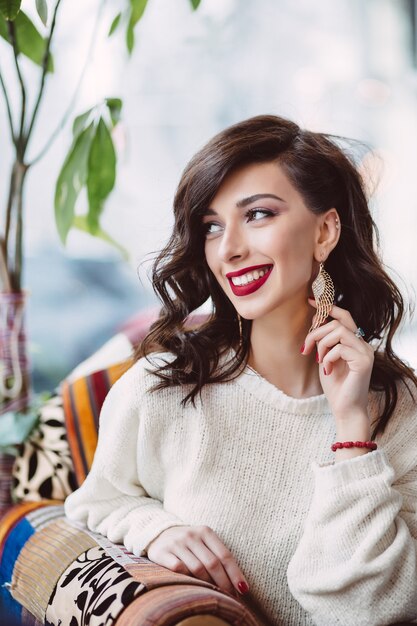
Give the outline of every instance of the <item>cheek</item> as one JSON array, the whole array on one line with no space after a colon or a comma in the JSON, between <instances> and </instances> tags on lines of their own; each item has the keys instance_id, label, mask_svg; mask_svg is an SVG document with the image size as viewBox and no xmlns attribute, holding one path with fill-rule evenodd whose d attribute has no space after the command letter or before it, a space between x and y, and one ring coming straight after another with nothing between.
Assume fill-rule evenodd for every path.
<instances>
[{"instance_id":1,"label":"cheek","mask_svg":"<svg viewBox=\"0 0 417 626\"><path fill-rule=\"evenodd\" d=\"M283 229L279 232L265 234L263 245L263 252L276 261L277 279L280 283L290 280L294 286L298 286L306 284L310 281L312 268L312 263L314 252L314 246L310 231L306 232L305 228L294 228Z\"/></svg>"},{"instance_id":2,"label":"cheek","mask_svg":"<svg viewBox=\"0 0 417 626\"><path fill-rule=\"evenodd\" d=\"M310 247L307 242L306 233L295 228L289 228L278 232L269 231L262 234L257 246L259 249L263 249L264 253L283 261L293 259L301 259L312 255L312 246L310 252Z\"/></svg>"}]
</instances>

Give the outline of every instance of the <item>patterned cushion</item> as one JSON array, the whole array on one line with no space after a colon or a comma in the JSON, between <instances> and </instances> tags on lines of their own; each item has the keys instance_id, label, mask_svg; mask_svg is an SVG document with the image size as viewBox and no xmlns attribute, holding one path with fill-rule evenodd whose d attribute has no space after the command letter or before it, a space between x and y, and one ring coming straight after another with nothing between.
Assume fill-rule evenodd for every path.
<instances>
[{"instance_id":1,"label":"patterned cushion","mask_svg":"<svg viewBox=\"0 0 417 626\"><path fill-rule=\"evenodd\" d=\"M82 484L91 466L97 443L98 421L101 407L110 388L114 383L132 364L133 360L129 359L120 363L76 380L75 382L64 382L61 389L64 410L67 436L73 462L77 487Z\"/></svg>"},{"instance_id":2,"label":"patterned cushion","mask_svg":"<svg viewBox=\"0 0 417 626\"><path fill-rule=\"evenodd\" d=\"M63 500L83 482L91 466L97 442L98 418L103 401L113 383L132 365L131 359L81 378L72 382L66 381L61 385L61 395L52 398L40 409L38 425L23 446L20 454L16 459L13 469L12 497L14 502L27 501L39 501L45 499Z\"/></svg>"},{"instance_id":3,"label":"patterned cushion","mask_svg":"<svg viewBox=\"0 0 417 626\"><path fill-rule=\"evenodd\" d=\"M46 499L64 500L76 487L74 469L66 434L66 427L61 396L54 396L45 403L39 412L39 421L37 426L22 446L20 454L16 459L13 468L12 498L14 502L25 501L38 501Z\"/></svg>"},{"instance_id":4,"label":"patterned cushion","mask_svg":"<svg viewBox=\"0 0 417 626\"><path fill-rule=\"evenodd\" d=\"M79 555L61 575L49 600L45 616L45 626L71 626L75 624L86 624L93 626L111 625L115 623L119 615L134 598L145 591L144 585L134 580L130 574L118 563L109 556L101 546L96 545Z\"/></svg>"}]
</instances>

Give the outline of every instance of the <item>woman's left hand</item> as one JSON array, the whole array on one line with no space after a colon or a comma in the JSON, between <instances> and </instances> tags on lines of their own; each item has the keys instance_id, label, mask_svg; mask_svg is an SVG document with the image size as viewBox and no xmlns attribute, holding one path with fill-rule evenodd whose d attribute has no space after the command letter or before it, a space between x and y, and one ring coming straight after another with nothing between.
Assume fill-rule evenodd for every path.
<instances>
[{"instance_id":1,"label":"woman's left hand","mask_svg":"<svg viewBox=\"0 0 417 626\"><path fill-rule=\"evenodd\" d=\"M363 338L355 335L358 327L348 310L333 305L329 315L334 319L307 334L303 355L308 354L317 347L320 379L323 390L329 402L334 416L337 421L350 420L357 416L363 416L367 414L368 395L371 375L374 361L374 350ZM315 300L309 299L309 304L316 307Z\"/></svg>"}]
</instances>

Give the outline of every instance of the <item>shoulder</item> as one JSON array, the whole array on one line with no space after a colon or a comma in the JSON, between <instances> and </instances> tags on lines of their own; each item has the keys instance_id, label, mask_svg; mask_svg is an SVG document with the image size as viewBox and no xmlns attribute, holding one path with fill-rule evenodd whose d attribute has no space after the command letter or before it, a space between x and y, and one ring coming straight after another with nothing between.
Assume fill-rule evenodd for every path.
<instances>
[{"instance_id":1,"label":"shoulder","mask_svg":"<svg viewBox=\"0 0 417 626\"><path fill-rule=\"evenodd\" d=\"M120 387L133 384L141 388L155 384L158 380L157 372L160 368L170 364L175 358L174 354L168 352L160 353L155 352L141 358L134 362L131 366L114 385Z\"/></svg>"},{"instance_id":2,"label":"shoulder","mask_svg":"<svg viewBox=\"0 0 417 626\"><path fill-rule=\"evenodd\" d=\"M112 385L104 401L100 415L100 429L105 424L114 422L114 415L118 416L120 421L122 415L124 421L135 420L140 414L144 415L161 407L161 401L165 408L167 404L167 398L164 390L152 392L160 380L155 374L156 370L163 365L168 363L175 357L169 353L155 353L142 358L133 363L129 369ZM174 391L174 387L167 390L171 392L168 396L170 405L178 398L178 391Z\"/></svg>"},{"instance_id":3,"label":"shoulder","mask_svg":"<svg viewBox=\"0 0 417 626\"><path fill-rule=\"evenodd\" d=\"M168 364L173 360L174 355L170 353L152 353L146 357L142 357L136 361L115 381L105 399L105 404L114 403L120 403L127 404L140 402L148 391L150 391L160 380L156 374L157 370L164 365Z\"/></svg>"}]
</instances>

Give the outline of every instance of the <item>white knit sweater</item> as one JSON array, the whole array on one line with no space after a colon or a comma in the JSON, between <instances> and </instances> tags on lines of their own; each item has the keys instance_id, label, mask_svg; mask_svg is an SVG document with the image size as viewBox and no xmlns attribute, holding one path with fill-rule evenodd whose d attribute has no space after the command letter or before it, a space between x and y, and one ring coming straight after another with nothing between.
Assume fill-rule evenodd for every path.
<instances>
[{"instance_id":1,"label":"white knit sweater","mask_svg":"<svg viewBox=\"0 0 417 626\"><path fill-rule=\"evenodd\" d=\"M157 381L147 360L141 359L111 389L102 408L98 445L92 468L84 484L65 501L66 515L139 555L145 555L148 544L163 530L176 525L206 525L212 528L234 555L249 583L252 596L262 605L273 624L289 626L311 625L328 626L381 626L417 618L417 575L416 552L417 524L417 405L402 384L399 388L399 402L384 435L379 438L379 450L333 465L330 447L335 438L335 425L325 395L304 399L291 399L248 367L232 382L205 386L195 408L189 404L184 408L179 403L190 387L175 387L148 393L149 388ZM371 392L369 407L372 416L378 415L379 395Z\"/></svg>"}]
</instances>

